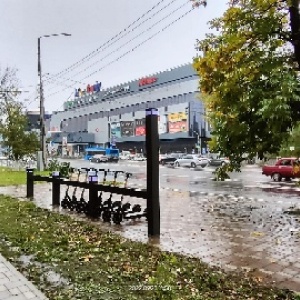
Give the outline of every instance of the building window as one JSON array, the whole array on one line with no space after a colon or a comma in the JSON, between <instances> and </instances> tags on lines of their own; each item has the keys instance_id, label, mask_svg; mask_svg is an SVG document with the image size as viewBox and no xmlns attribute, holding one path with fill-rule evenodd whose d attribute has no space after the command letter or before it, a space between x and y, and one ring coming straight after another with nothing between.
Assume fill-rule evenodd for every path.
<instances>
[{"instance_id":1,"label":"building window","mask_svg":"<svg viewBox=\"0 0 300 300\"><path fill-rule=\"evenodd\" d=\"M121 119L122 115L120 113L119 118L120 119Z\"/></svg>"},{"instance_id":2,"label":"building window","mask_svg":"<svg viewBox=\"0 0 300 300\"><path fill-rule=\"evenodd\" d=\"M165 113L166 112L168 111L168 107L166 105L164 108Z\"/></svg>"},{"instance_id":3,"label":"building window","mask_svg":"<svg viewBox=\"0 0 300 300\"><path fill-rule=\"evenodd\" d=\"M135 117L135 112L132 112L132 117Z\"/></svg>"}]
</instances>

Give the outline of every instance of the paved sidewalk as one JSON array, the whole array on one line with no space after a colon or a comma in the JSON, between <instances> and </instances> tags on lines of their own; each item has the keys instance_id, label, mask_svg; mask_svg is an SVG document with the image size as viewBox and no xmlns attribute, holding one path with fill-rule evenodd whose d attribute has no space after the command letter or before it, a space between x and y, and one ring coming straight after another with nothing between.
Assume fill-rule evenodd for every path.
<instances>
[{"instance_id":1,"label":"paved sidewalk","mask_svg":"<svg viewBox=\"0 0 300 300\"><path fill-rule=\"evenodd\" d=\"M0 299L3 300L47 300L48 298L44 295L29 281L19 272L0 254Z\"/></svg>"}]
</instances>

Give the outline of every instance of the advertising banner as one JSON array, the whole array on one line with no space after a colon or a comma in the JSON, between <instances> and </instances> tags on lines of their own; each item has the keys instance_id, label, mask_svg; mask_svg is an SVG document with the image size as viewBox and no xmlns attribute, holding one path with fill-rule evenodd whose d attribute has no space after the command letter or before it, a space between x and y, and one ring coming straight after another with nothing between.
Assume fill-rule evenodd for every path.
<instances>
[{"instance_id":1,"label":"advertising banner","mask_svg":"<svg viewBox=\"0 0 300 300\"><path fill-rule=\"evenodd\" d=\"M121 136L124 137L134 136L134 122L132 121L122 121L120 122L121 132Z\"/></svg>"},{"instance_id":2,"label":"advertising banner","mask_svg":"<svg viewBox=\"0 0 300 300\"><path fill-rule=\"evenodd\" d=\"M138 136L144 136L146 133L146 122L145 118L141 119L136 119L135 122L135 135Z\"/></svg>"},{"instance_id":3,"label":"advertising banner","mask_svg":"<svg viewBox=\"0 0 300 300\"><path fill-rule=\"evenodd\" d=\"M175 113L170 113L168 116L169 123L170 122L177 122L187 120L187 114L184 112L177 112Z\"/></svg>"},{"instance_id":4,"label":"advertising banner","mask_svg":"<svg viewBox=\"0 0 300 300\"><path fill-rule=\"evenodd\" d=\"M167 132L167 126L168 122L167 115L161 115L158 122L158 126L159 134L162 134Z\"/></svg>"},{"instance_id":5,"label":"advertising banner","mask_svg":"<svg viewBox=\"0 0 300 300\"><path fill-rule=\"evenodd\" d=\"M176 113L170 113L168 116L168 121L169 133L183 132L187 132L188 130L187 118L187 114L184 112L178 112Z\"/></svg>"},{"instance_id":6,"label":"advertising banner","mask_svg":"<svg viewBox=\"0 0 300 300\"><path fill-rule=\"evenodd\" d=\"M177 122L169 122L169 133L183 132L187 132L188 131L187 126L187 122L185 121L179 121Z\"/></svg>"},{"instance_id":7,"label":"advertising banner","mask_svg":"<svg viewBox=\"0 0 300 300\"><path fill-rule=\"evenodd\" d=\"M115 142L117 139L118 138L122 137L121 136L121 132L120 123L118 122L114 123L111 123L111 137L114 137Z\"/></svg>"}]
</instances>

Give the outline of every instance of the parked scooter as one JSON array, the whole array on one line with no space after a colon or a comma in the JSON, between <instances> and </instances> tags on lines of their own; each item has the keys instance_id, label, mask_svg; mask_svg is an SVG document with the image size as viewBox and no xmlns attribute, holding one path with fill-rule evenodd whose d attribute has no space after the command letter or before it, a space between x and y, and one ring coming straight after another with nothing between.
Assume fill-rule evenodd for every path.
<instances>
[{"instance_id":1,"label":"parked scooter","mask_svg":"<svg viewBox=\"0 0 300 300\"><path fill-rule=\"evenodd\" d=\"M105 222L110 222L111 220L112 215L113 211L112 202L112 197L113 193L111 193L109 197L106 201L103 202L102 207L102 220ZM117 179L118 173L122 173L124 171L112 171L114 174L114 178L111 184L111 186L116 186Z\"/></svg>"},{"instance_id":2,"label":"parked scooter","mask_svg":"<svg viewBox=\"0 0 300 300\"><path fill-rule=\"evenodd\" d=\"M78 202L76 194L77 193L77 189L78 187L76 186L73 191L72 197L68 204L68 207L71 211L76 210ZM80 179L81 170L79 168L78 173L77 181L81 180Z\"/></svg>"},{"instance_id":3,"label":"parked scooter","mask_svg":"<svg viewBox=\"0 0 300 300\"><path fill-rule=\"evenodd\" d=\"M79 213L86 213L87 211L88 206L88 202L85 200L84 195L86 188L82 188L80 198L78 202L77 201L76 210ZM86 172L86 180L84 181L87 181L88 175L88 169L84 168L83 170L87 171Z\"/></svg>"},{"instance_id":4,"label":"parked scooter","mask_svg":"<svg viewBox=\"0 0 300 300\"><path fill-rule=\"evenodd\" d=\"M67 209L68 207L70 210L72 199L70 195L69 196L69 191L70 185L67 185L67 187L64 198L61 201L61 206L63 209ZM76 169L72 169L72 172L76 171L74 170ZM74 192L73 193L74 195Z\"/></svg>"}]
</instances>

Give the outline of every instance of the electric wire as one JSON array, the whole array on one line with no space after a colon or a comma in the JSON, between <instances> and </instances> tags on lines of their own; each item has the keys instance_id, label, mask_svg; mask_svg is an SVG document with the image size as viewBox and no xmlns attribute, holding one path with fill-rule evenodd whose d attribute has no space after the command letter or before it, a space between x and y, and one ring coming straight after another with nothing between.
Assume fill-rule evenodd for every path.
<instances>
[{"instance_id":1,"label":"electric wire","mask_svg":"<svg viewBox=\"0 0 300 300\"><path fill-rule=\"evenodd\" d=\"M77 68L84 63L90 60L101 53L102 52L109 48L117 42L125 37L129 34L134 31L147 21L150 20L159 13L164 10L177 0L173 0L167 4L160 9L160 10L156 12L146 19L140 23L138 24L130 30L128 30L131 26L127 27L126 29L121 32L125 31L125 34L116 39L112 42L110 44L107 42L91 53L84 61L78 62L76 67L68 67L69 71L64 73L68 73ZM165 17L160 20L146 30L136 36L113 51L109 53L104 57L100 60L96 61L95 63L91 64L83 70L79 72L72 75L73 77L80 74L84 72L90 68L95 66L96 63L103 61L103 60L119 50L123 47L142 35L164 20L169 16L173 14L180 9L180 8L189 3L189 0L188 2L182 5L177 9L176 9ZM48 89L49 92L57 87L53 87ZM53 76L61 77L59 72L55 75ZM131 24L132 25L138 21L141 17L140 18ZM71 80L69 77L68 79L64 79L67 80ZM152 9L147 12L148 14ZM107 44L109 44L105 47L103 47Z\"/></svg>"},{"instance_id":2,"label":"electric wire","mask_svg":"<svg viewBox=\"0 0 300 300\"><path fill-rule=\"evenodd\" d=\"M79 84L85 85L87 83L80 81L69 78L59 77L60 79L73 82ZM62 82L53 77L48 77L47 80L60 83L62 84Z\"/></svg>"},{"instance_id":3,"label":"electric wire","mask_svg":"<svg viewBox=\"0 0 300 300\"><path fill-rule=\"evenodd\" d=\"M90 77L96 73L102 70L113 63L119 60L128 54L134 51L141 46L147 42L152 39L160 33L164 31L171 26L184 17L190 13L193 9L193 8L183 14L178 18L167 25L160 30L155 33L145 40L140 43L130 50L126 52L120 56L116 59L110 62L101 68L91 73L82 79L80 80L83 80Z\"/></svg>"},{"instance_id":4,"label":"electric wire","mask_svg":"<svg viewBox=\"0 0 300 300\"><path fill-rule=\"evenodd\" d=\"M101 62L112 55L120 50L129 44L136 39L140 37L151 30L154 27L158 25L162 22L167 19L185 6L191 2L189 1L186 2L175 9L173 10L165 16L137 35L132 38L128 41L120 46L114 50L110 52L99 60L94 63L90 65L84 69L74 74L73 76L76 76L81 74L85 72L89 69L96 66L94 65L100 62ZM58 87L53 87L46 90L50 91L54 89ZM80 80L81 81L91 76L87 76ZM177 0L173 0L173 1L168 4L170 4Z\"/></svg>"},{"instance_id":5,"label":"electric wire","mask_svg":"<svg viewBox=\"0 0 300 300\"><path fill-rule=\"evenodd\" d=\"M146 29L142 31L142 32L135 36L131 39L114 50L110 52L99 60L98 60L81 71L74 74L73 76L76 76L81 74L93 67L100 62L101 62L112 55L113 54L117 52L135 40L143 35L151 29L158 25L165 20L175 13L183 7L190 3L188 1L177 8L161 19ZM81 80L88 78L86 77ZM173 0L175 1L177 0Z\"/></svg>"},{"instance_id":6,"label":"electric wire","mask_svg":"<svg viewBox=\"0 0 300 300\"><path fill-rule=\"evenodd\" d=\"M133 52L140 47L146 43L151 40L156 36L167 29L186 16L194 10L194 8L193 8L189 10L176 19L171 22L167 25L158 31L153 34L145 40L141 42L137 45L131 49L127 51L121 55L117 58L111 61L97 70L91 73L85 77L80 80L80 81L90 77L97 73L97 72L101 71L105 68L120 60L120 59ZM48 97L50 97L57 94L57 93L61 92L61 90L56 92L49 94Z\"/></svg>"},{"instance_id":7,"label":"electric wire","mask_svg":"<svg viewBox=\"0 0 300 300\"><path fill-rule=\"evenodd\" d=\"M114 36L104 43L99 47L95 50L90 53L78 61L67 68L63 70L56 74L54 75L57 76L58 76L65 73L69 70L74 68L75 67L88 59L95 54L105 46L117 38L122 34L127 32L128 30L129 29L143 18L161 4L166 0L161 0L153 6L146 12L130 24L129 25Z\"/></svg>"}]
</instances>

